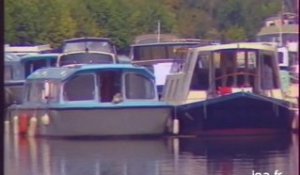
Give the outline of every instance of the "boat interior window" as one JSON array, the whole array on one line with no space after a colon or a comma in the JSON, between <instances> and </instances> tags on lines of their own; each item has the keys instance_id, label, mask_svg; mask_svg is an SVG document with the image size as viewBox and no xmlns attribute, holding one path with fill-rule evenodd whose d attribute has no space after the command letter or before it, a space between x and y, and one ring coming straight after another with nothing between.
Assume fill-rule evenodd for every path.
<instances>
[{"instance_id":1,"label":"boat interior window","mask_svg":"<svg viewBox=\"0 0 300 175\"><path fill-rule=\"evenodd\" d=\"M5 70L4 74L5 76L5 80L12 80L13 78L13 70L11 65L5 65Z\"/></svg>"},{"instance_id":2,"label":"boat interior window","mask_svg":"<svg viewBox=\"0 0 300 175\"><path fill-rule=\"evenodd\" d=\"M36 70L44 67L48 67L47 62L47 60L37 60L33 61L29 61L24 63L25 65L25 77L29 76L30 74Z\"/></svg>"},{"instance_id":3,"label":"boat interior window","mask_svg":"<svg viewBox=\"0 0 300 175\"><path fill-rule=\"evenodd\" d=\"M200 54L198 57L196 67L195 65L194 71L192 76L192 80L190 89L193 90L207 90L209 87L209 55L205 54Z\"/></svg>"},{"instance_id":4,"label":"boat interior window","mask_svg":"<svg viewBox=\"0 0 300 175\"><path fill-rule=\"evenodd\" d=\"M49 94L44 94L45 92L45 81L32 81L26 85L27 92L27 101L32 102L45 102L46 100L44 95L42 94L47 95L47 101L50 102L58 102L59 100L59 91L60 84L57 82L48 81L47 83L49 86Z\"/></svg>"},{"instance_id":5,"label":"boat interior window","mask_svg":"<svg viewBox=\"0 0 300 175\"><path fill-rule=\"evenodd\" d=\"M102 71L97 74L98 80L98 84L99 92L100 97L99 98L101 102L111 102L113 101L115 96L120 96L121 99L122 93L121 78L122 72L120 71Z\"/></svg>"},{"instance_id":6,"label":"boat interior window","mask_svg":"<svg viewBox=\"0 0 300 175\"><path fill-rule=\"evenodd\" d=\"M272 60L272 56L265 54L263 54L262 57L262 67L261 72L262 70L262 76L261 80L262 84L262 89L267 90L265 89L269 89L278 88L279 87L277 79L277 76L275 72L275 63L273 58Z\"/></svg>"},{"instance_id":7,"label":"boat interior window","mask_svg":"<svg viewBox=\"0 0 300 175\"><path fill-rule=\"evenodd\" d=\"M129 73L125 75L126 94L126 98L129 99L154 99L155 97L155 86L153 81L152 81L148 78L142 75L135 73Z\"/></svg>"},{"instance_id":8,"label":"boat interior window","mask_svg":"<svg viewBox=\"0 0 300 175\"><path fill-rule=\"evenodd\" d=\"M256 70L257 54L255 51L247 50L241 50L237 51L233 50L222 50L224 51L220 51L220 66L216 66L215 67L216 63L214 64L215 72L215 81L216 89L219 89L219 87L256 87L255 82L255 80L257 76Z\"/></svg>"},{"instance_id":9,"label":"boat interior window","mask_svg":"<svg viewBox=\"0 0 300 175\"><path fill-rule=\"evenodd\" d=\"M92 53L77 53L75 54L69 54L61 56L59 62L59 66L62 66L74 64L98 64L113 63L113 58L112 56L108 54Z\"/></svg>"},{"instance_id":10,"label":"boat interior window","mask_svg":"<svg viewBox=\"0 0 300 175\"><path fill-rule=\"evenodd\" d=\"M50 61L50 65L51 67L55 67L57 63L57 58L55 59L51 59Z\"/></svg>"},{"instance_id":11,"label":"boat interior window","mask_svg":"<svg viewBox=\"0 0 300 175\"><path fill-rule=\"evenodd\" d=\"M109 42L105 41L100 41L94 40L96 41L82 41L66 42L63 48L63 52L68 52L85 51L87 48L90 51L98 51L109 52L113 52L113 50L112 46Z\"/></svg>"},{"instance_id":12,"label":"boat interior window","mask_svg":"<svg viewBox=\"0 0 300 175\"><path fill-rule=\"evenodd\" d=\"M178 43L176 44L165 44L157 45L139 46L135 46L132 50L134 58L134 60L145 60L162 59L166 59L170 58L175 59L182 59L186 56L187 52L185 51L180 51L182 52L176 51L179 49L184 50L184 48L189 48L196 44L193 44Z\"/></svg>"},{"instance_id":13,"label":"boat interior window","mask_svg":"<svg viewBox=\"0 0 300 175\"><path fill-rule=\"evenodd\" d=\"M76 75L70 79L64 84L64 89L63 94L65 102L66 101L78 101L89 100L93 100L96 98L94 97L95 91L95 79L93 74L80 74Z\"/></svg>"}]
</instances>

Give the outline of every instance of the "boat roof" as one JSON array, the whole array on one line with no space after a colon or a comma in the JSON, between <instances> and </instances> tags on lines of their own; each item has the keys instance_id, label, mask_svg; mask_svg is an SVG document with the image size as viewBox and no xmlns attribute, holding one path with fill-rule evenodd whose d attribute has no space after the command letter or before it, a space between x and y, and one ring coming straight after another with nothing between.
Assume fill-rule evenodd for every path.
<instances>
[{"instance_id":1,"label":"boat roof","mask_svg":"<svg viewBox=\"0 0 300 175\"><path fill-rule=\"evenodd\" d=\"M78 41L91 40L103 41L112 42L110 38L106 38L96 37L80 37L78 38L73 38L65 40L63 41L66 42L74 42Z\"/></svg>"},{"instance_id":2,"label":"boat roof","mask_svg":"<svg viewBox=\"0 0 300 175\"><path fill-rule=\"evenodd\" d=\"M7 45L6 43L4 48L6 52L15 53L38 53L44 51L48 51L52 50L52 49L49 44L42 45L28 46L12 46L8 44Z\"/></svg>"},{"instance_id":3,"label":"boat roof","mask_svg":"<svg viewBox=\"0 0 300 175\"><path fill-rule=\"evenodd\" d=\"M58 80L63 81L74 74L74 73L81 72L91 72L101 70L120 70L133 71L140 72L149 77L153 79L154 79L154 75L147 69L143 67L137 66L135 66L131 64L84 64L82 65L74 65L63 67L52 67L39 69L37 70L27 77L28 80L44 79L54 79Z\"/></svg>"},{"instance_id":4,"label":"boat roof","mask_svg":"<svg viewBox=\"0 0 300 175\"><path fill-rule=\"evenodd\" d=\"M206 51L216 51L221 50L238 49L250 49L259 50L272 51L276 51L277 46L276 43L273 43L269 42L270 43L265 42L243 42L239 43L235 43L223 44L204 46L195 48L193 49L199 52Z\"/></svg>"},{"instance_id":5,"label":"boat roof","mask_svg":"<svg viewBox=\"0 0 300 175\"><path fill-rule=\"evenodd\" d=\"M142 46L150 46L165 45L170 45L185 44L189 44L194 45L201 44L201 41L183 41L177 40L179 41L175 41L161 42L146 43L138 44L132 44L131 47Z\"/></svg>"},{"instance_id":6,"label":"boat roof","mask_svg":"<svg viewBox=\"0 0 300 175\"><path fill-rule=\"evenodd\" d=\"M290 24L288 25L282 25L281 27L277 26L266 26L262 28L261 29L257 35L260 36L264 35L279 34L280 32L284 34L298 34L299 32L299 25L297 24Z\"/></svg>"},{"instance_id":7,"label":"boat roof","mask_svg":"<svg viewBox=\"0 0 300 175\"><path fill-rule=\"evenodd\" d=\"M5 62L17 62L21 60L21 57L12 53L5 52L4 57Z\"/></svg>"},{"instance_id":8,"label":"boat roof","mask_svg":"<svg viewBox=\"0 0 300 175\"><path fill-rule=\"evenodd\" d=\"M114 57L115 57L115 54L110 52L100 51L73 51L71 52L66 52L59 55L61 57L67 55L81 54L85 54L94 53L92 54L96 53L106 55L110 55Z\"/></svg>"},{"instance_id":9,"label":"boat roof","mask_svg":"<svg viewBox=\"0 0 300 175\"><path fill-rule=\"evenodd\" d=\"M44 54L38 54L26 55L22 57L21 58L21 62L31 61L47 59L57 59L60 54L56 53L46 53Z\"/></svg>"}]
</instances>

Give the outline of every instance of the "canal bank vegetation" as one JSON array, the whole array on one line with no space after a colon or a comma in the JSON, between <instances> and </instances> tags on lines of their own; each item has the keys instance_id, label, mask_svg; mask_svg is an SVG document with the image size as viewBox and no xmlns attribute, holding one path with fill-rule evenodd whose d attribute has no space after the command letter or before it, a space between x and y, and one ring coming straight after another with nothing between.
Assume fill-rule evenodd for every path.
<instances>
[{"instance_id":1,"label":"canal bank vegetation","mask_svg":"<svg viewBox=\"0 0 300 175\"><path fill-rule=\"evenodd\" d=\"M279 12L281 8L281 0L150 0L92 0L88 1L78 0L53 0L49 1L37 0L5 0L5 43L13 45L29 45L50 43L54 47L60 47L62 40L75 37L91 36L108 37L112 39L117 45L120 50L127 50L130 43L132 43L135 36L148 33L153 33L157 32L157 24L160 20L161 27L160 29L161 33L172 33L182 37L214 39L225 41L239 41L252 40L263 23L264 19Z\"/></svg>"}]
</instances>

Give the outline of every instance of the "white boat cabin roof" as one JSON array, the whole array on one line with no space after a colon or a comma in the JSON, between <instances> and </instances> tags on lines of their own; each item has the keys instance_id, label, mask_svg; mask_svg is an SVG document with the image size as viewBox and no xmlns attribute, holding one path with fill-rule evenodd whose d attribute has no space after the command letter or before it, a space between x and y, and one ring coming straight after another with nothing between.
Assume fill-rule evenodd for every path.
<instances>
[{"instance_id":1,"label":"white boat cabin roof","mask_svg":"<svg viewBox=\"0 0 300 175\"><path fill-rule=\"evenodd\" d=\"M229 49L250 49L259 50L272 51L276 51L277 46L276 43L266 42L243 42L239 43L234 43L224 44L212 45L195 48L193 49L200 52L205 51L213 51Z\"/></svg>"}]
</instances>

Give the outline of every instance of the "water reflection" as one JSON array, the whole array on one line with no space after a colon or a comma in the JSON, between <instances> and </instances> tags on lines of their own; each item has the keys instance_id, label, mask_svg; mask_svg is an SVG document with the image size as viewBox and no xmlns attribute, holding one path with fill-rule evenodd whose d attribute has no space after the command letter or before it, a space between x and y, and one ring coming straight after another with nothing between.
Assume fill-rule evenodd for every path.
<instances>
[{"instance_id":1,"label":"water reflection","mask_svg":"<svg viewBox=\"0 0 300 175\"><path fill-rule=\"evenodd\" d=\"M299 141L298 136L284 135L268 135L264 136L225 137L193 138L177 138L129 140L76 140L20 138L12 136L5 137L5 175L98 175L192 175L196 174L229 175L234 175L247 174L252 175L252 171L273 173L276 169L286 174L299 174L298 163L299 152L298 145Z\"/></svg>"}]
</instances>

